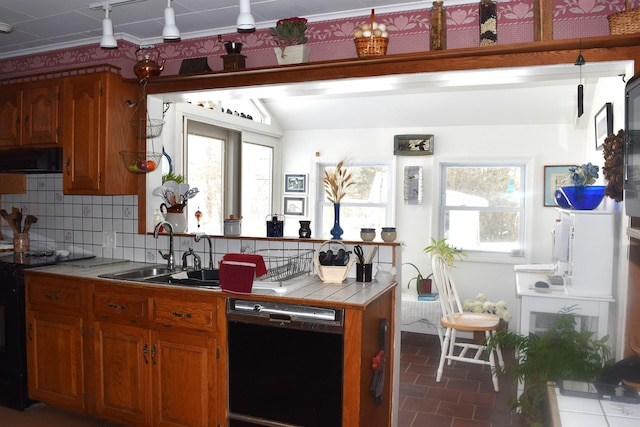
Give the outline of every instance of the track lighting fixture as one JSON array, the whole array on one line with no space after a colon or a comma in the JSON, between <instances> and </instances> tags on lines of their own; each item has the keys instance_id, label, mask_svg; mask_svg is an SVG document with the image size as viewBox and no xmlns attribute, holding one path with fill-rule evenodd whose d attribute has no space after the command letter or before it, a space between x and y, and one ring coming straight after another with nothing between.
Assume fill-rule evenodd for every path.
<instances>
[{"instance_id":1,"label":"track lighting fixture","mask_svg":"<svg viewBox=\"0 0 640 427\"><path fill-rule=\"evenodd\" d=\"M251 13L250 6L250 0L239 0L239 15L237 19L237 33L248 33L255 32L256 28L255 24L255 20Z\"/></svg>"},{"instance_id":2,"label":"track lighting fixture","mask_svg":"<svg viewBox=\"0 0 640 427\"><path fill-rule=\"evenodd\" d=\"M114 36L113 24L109 17L109 13L111 10L111 5L104 5L103 8L105 12L105 17L102 22L103 32L102 37L100 41L100 47L104 49L114 49L118 47L117 42Z\"/></svg>"},{"instance_id":3,"label":"track lighting fixture","mask_svg":"<svg viewBox=\"0 0 640 427\"><path fill-rule=\"evenodd\" d=\"M171 0L167 0L167 6L164 11L165 23L163 30L163 38L165 42L176 42L180 41L181 37L180 32L176 24L175 17L175 13L171 5Z\"/></svg>"}]
</instances>

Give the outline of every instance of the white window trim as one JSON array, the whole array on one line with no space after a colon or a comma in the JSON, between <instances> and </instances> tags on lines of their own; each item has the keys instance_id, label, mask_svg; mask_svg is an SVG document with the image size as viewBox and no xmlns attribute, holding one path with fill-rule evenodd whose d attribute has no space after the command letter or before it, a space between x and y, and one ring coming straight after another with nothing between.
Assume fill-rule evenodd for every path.
<instances>
[{"instance_id":1,"label":"white window trim","mask_svg":"<svg viewBox=\"0 0 640 427\"><path fill-rule=\"evenodd\" d=\"M533 231L533 216L535 187L534 178L535 161L531 158L506 158L502 159L490 158L475 158L472 162L467 158L441 158L434 161L432 190L434 197L432 217L435 219L432 224L432 235L436 240L439 236L442 220L441 207L443 198L442 191L442 165L464 165L471 166L481 164L509 165L522 164L525 168L525 182L523 188L523 199L525 204L524 213L524 254L520 256L513 256L506 254L470 252L468 257L465 257L465 262L493 263L504 264L526 264L531 262L533 245L532 239Z\"/></svg>"},{"instance_id":2,"label":"white window trim","mask_svg":"<svg viewBox=\"0 0 640 427\"><path fill-rule=\"evenodd\" d=\"M314 197L315 201L314 205L315 207L314 213L316 226L313 231L317 235L323 235L323 230L319 229L323 223L323 219L322 214L324 206L331 206L330 202L324 202L324 198L325 191L321 169L328 167L333 167L337 165L339 161L316 161L314 165L316 169L312 172L316 177L316 189ZM387 161L366 161L364 162L352 162L346 166L367 167L383 166L388 167L389 188L387 196L388 198L388 203L366 204L372 206L385 207L385 215L389 220L390 224L395 224L395 163ZM340 206L362 206L364 203L357 203L343 202Z\"/></svg>"}]
</instances>

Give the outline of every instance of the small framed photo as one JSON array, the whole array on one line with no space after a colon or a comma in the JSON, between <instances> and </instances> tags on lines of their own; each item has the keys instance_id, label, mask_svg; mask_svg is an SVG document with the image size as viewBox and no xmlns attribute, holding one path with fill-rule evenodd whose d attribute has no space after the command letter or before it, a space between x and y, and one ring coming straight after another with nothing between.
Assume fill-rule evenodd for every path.
<instances>
[{"instance_id":1,"label":"small framed photo","mask_svg":"<svg viewBox=\"0 0 640 427\"><path fill-rule=\"evenodd\" d=\"M569 172L569 168L574 165L553 165L544 167L544 206L552 207L556 207L558 206L555 200L554 193L562 186L567 185L566 179L567 179Z\"/></svg>"},{"instance_id":2,"label":"small framed photo","mask_svg":"<svg viewBox=\"0 0 640 427\"><path fill-rule=\"evenodd\" d=\"M307 174L285 174L285 182L284 193L290 193L307 194Z\"/></svg>"},{"instance_id":3,"label":"small framed photo","mask_svg":"<svg viewBox=\"0 0 640 427\"><path fill-rule=\"evenodd\" d=\"M304 216L306 209L306 197L290 197L284 196L284 214L287 215Z\"/></svg>"},{"instance_id":4,"label":"small framed photo","mask_svg":"<svg viewBox=\"0 0 640 427\"><path fill-rule=\"evenodd\" d=\"M596 150L602 149L602 146L606 138L613 133L613 112L612 103L606 103L598 112L594 117L595 125Z\"/></svg>"},{"instance_id":5,"label":"small framed photo","mask_svg":"<svg viewBox=\"0 0 640 427\"><path fill-rule=\"evenodd\" d=\"M394 155L433 155L434 135L420 134L410 134L406 135L394 135Z\"/></svg>"}]
</instances>

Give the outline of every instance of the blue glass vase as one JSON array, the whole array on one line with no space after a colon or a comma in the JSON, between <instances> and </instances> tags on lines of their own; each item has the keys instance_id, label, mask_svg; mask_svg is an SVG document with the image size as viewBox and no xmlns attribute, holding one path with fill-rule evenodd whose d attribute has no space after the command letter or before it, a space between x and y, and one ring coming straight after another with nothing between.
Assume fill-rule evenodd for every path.
<instances>
[{"instance_id":1,"label":"blue glass vase","mask_svg":"<svg viewBox=\"0 0 640 427\"><path fill-rule=\"evenodd\" d=\"M330 232L332 236L332 240L342 240L342 238L341 237L344 231L343 230L340 226L340 204L335 202L334 207L334 225Z\"/></svg>"}]
</instances>

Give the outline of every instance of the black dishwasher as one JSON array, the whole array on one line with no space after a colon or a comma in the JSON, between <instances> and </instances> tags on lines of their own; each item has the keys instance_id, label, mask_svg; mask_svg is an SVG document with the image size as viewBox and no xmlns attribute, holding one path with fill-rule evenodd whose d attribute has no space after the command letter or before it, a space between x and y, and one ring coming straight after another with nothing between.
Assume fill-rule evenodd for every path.
<instances>
[{"instance_id":1,"label":"black dishwasher","mask_svg":"<svg viewBox=\"0 0 640 427\"><path fill-rule=\"evenodd\" d=\"M227 301L229 380L229 427L278 426L333 427L342 425L344 328L344 310L303 305L233 299Z\"/></svg>"}]
</instances>

